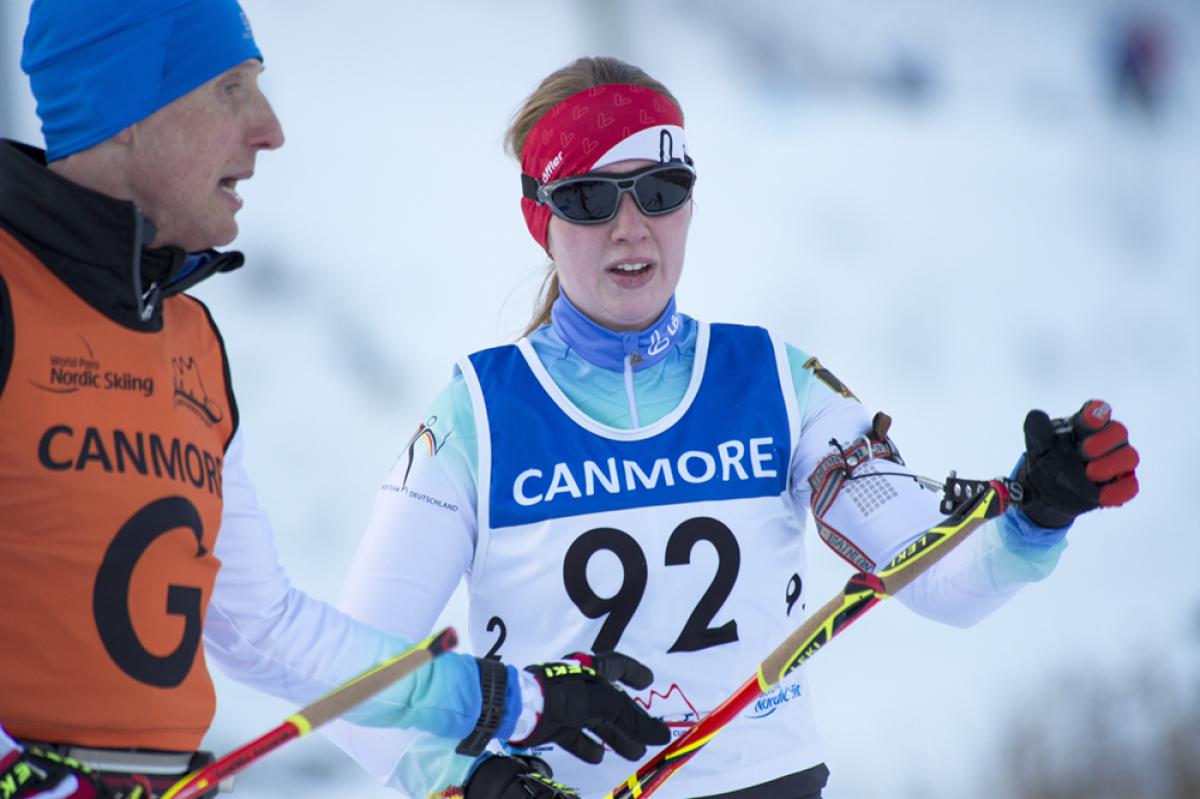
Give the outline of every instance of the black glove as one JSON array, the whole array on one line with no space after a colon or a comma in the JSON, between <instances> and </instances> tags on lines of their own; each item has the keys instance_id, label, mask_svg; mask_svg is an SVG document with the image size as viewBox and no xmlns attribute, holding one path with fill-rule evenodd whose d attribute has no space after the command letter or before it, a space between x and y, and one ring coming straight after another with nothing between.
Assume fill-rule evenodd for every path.
<instances>
[{"instance_id":1,"label":"black glove","mask_svg":"<svg viewBox=\"0 0 1200 799\"><path fill-rule=\"evenodd\" d=\"M535 757L525 756L489 756L477 766L464 788L463 799L580 799L573 789L552 780L552 772L545 762Z\"/></svg>"},{"instance_id":2,"label":"black glove","mask_svg":"<svg viewBox=\"0 0 1200 799\"><path fill-rule=\"evenodd\" d=\"M525 668L535 676L543 691L544 708L531 735L522 741L509 741L513 746L530 747L550 741L588 763L600 763L603 756L603 747L585 733L585 728L626 759L637 760L644 756L647 744L662 745L671 740L667 725L653 717L609 681L620 682L637 689L647 688L654 680L650 669L633 659L615 652L590 655L578 653L566 656L566 662L542 663Z\"/></svg>"},{"instance_id":3,"label":"black glove","mask_svg":"<svg viewBox=\"0 0 1200 799\"><path fill-rule=\"evenodd\" d=\"M1122 505L1138 493L1138 483L1134 471L1139 462L1138 452L1128 443L1128 432L1123 424L1111 419L1111 407L1103 401L1090 400L1070 418L1051 421L1045 412L1035 409L1027 415L1024 425L1026 455L1015 477L1026 489L1021 509L1031 521L1044 528L1062 528L1071 523L1078 515L1102 506L1111 507Z\"/></svg>"},{"instance_id":4,"label":"black glove","mask_svg":"<svg viewBox=\"0 0 1200 799\"><path fill-rule=\"evenodd\" d=\"M5 769L0 770L0 795L17 799L40 799L44 797L59 797L63 799L110 799L113 795L99 783L92 772L85 766L77 761L32 747L19 752L12 752L6 760L12 759Z\"/></svg>"}]
</instances>

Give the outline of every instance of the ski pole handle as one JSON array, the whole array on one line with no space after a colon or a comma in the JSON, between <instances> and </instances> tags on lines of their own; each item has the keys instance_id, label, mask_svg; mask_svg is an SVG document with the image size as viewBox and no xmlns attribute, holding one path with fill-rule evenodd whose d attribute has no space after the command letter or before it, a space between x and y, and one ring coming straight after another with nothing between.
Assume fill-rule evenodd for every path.
<instances>
[{"instance_id":1,"label":"ski pole handle","mask_svg":"<svg viewBox=\"0 0 1200 799\"><path fill-rule=\"evenodd\" d=\"M447 628L348 681L290 716L279 726L180 780L158 799L194 799L211 790L223 780L233 776L287 742L304 736L329 721L340 716L401 679L409 675L457 645L457 634L453 627Z\"/></svg>"}]
</instances>

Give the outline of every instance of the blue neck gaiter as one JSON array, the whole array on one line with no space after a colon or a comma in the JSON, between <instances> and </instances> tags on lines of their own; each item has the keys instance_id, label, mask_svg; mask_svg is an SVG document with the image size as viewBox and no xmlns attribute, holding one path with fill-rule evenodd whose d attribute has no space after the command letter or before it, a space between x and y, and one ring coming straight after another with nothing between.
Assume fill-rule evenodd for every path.
<instances>
[{"instance_id":1,"label":"blue neck gaiter","mask_svg":"<svg viewBox=\"0 0 1200 799\"><path fill-rule=\"evenodd\" d=\"M634 371L646 368L664 359L674 346L683 327L673 294L664 311L656 321L643 331L612 331L599 325L587 317L573 305L562 291L550 310L553 328L566 344L587 361L597 366L619 372L624 370L627 357Z\"/></svg>"}]
</instances>

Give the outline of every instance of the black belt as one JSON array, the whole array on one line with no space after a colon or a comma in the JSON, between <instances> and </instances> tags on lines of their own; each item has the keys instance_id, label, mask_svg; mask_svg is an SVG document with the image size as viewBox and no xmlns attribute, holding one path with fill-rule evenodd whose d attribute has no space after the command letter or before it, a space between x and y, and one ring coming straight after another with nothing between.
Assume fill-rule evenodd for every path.
<instances>
[{"instance_id":1,"label":"black belt","mask_svg":"<svg viewBox=\"0 0 1200 799\"><path fill-rule=\"evenodd\" d=\"M141 749L112 749L29 741L21 741L25 747L51 752L61 757L74 759L90 768L98 780L120 796L128 796L138 785L153 796L159 796L186 775L213 762L214 758L211 752L177 752ZM218 792L232 790L232 777L202 795L200 799L212 799Z\"/></svg>"}]
</instances>

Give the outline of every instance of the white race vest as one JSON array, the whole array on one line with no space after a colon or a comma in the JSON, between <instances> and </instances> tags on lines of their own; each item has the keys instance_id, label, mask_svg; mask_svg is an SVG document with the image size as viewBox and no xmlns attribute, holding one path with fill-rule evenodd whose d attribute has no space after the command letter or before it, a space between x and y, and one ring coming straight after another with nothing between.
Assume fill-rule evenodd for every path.
<instances>
[{"instance_id":1,"label":"white race vest","mask_svg":"<svg viewBox=\"0 0 1200 799\"><path fill-rule=\"evenodd\" d=\"M470 632L479 652L519 664L557 659L571 652L617 650L639 659L655 672L652 688L631 695L680 735L754 675L761 660L803 621L803 519L788 499L788 467L800 424L785 349L760 328L700 324L692 379L680 406L656 423L633 431L607 427L583 415L554 384L527 340L474 354L460 363L470 389L479 436L479 535L470 581ZM713 795L755 785L811 768L824 758L809 703L803 666L724 729L656 794L664 799ZM603 796L637 768L610 751L599 766L589 766L552 745L536 752L551 764L555 778L589 797Z\"/></svg>"}]
</instances>

